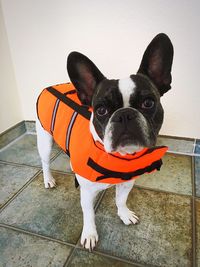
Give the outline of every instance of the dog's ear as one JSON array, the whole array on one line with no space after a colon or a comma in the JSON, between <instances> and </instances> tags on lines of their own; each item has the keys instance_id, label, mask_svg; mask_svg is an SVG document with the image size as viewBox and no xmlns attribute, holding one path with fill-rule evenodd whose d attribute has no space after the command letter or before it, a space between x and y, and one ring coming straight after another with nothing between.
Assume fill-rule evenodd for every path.
<instances>
[{"instance_id":1,"label":"dog's ear","mask_svg":"<svg viewBox=\"0 0 200 267\"><path fill-rule=\"evenodd\" d=\"M166 34L162 33L160 33L154 38L148 46L144 53L141 64L139 68L138 73L144 74L144 75L148 76L157 87L161 96L168 91L171 87L171 81L172 79L171 74L171 70L173 58L173 46L169 38Z\"/></svg>"},{"instance_id":2,"label":"dog's ear","mask_svg":"<svg viewBox=\"0 0 200 267\"><path fill-rule=\"evenodd\" d=\"M74 85L77 90L78 96L82 104L86 105L91 106L92 98L95 89L98 83L105 79L104 75L103 75L91 60L82 54L78 52L71 52L68 57L67 62L67 68L69 76L71 81Z\"/></svg>"}]
</instances>

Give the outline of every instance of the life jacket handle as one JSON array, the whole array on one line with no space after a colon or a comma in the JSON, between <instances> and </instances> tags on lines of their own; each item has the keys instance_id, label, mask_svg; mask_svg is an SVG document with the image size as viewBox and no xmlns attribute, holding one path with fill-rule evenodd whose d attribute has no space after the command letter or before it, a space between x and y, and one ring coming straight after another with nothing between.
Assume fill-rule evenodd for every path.
<instances>
[{"instance_id":1,"label":"life jacket handle","mask_svg":"<svg viewBox=\"0 0 200 267\"><path fill-rule=\"evenodd\" d=\"M96 181L98 181L109 178L118 178L124 180L129 180L135 177L139 176L145 173L150 173L155 170L160 170L160 169L162 165L162 161L161 159L154 162L150 165L140 169L130 172L119 172L110 170L103 167L99 165L90 158L89 157L87 164L90 167L96 171L102 174L104 174L103 175L96 178Z\"/></svg>"},{"instance_id":2,"label":"life jacket handle","mask_svg":"<svg viewBox=\"0 0 200 267\"><path fill-rule=\"evenodd\" d=\"M88 120L90 120L91 115L91 111L89 111L89 107L88 106L80 105L75 102L68 97L64 94L58 91L54 88L53 87L49 87L45 89L52 94L62 102L64 103L74 110L79 114L81 115ZM74 92L75 93L76 93L75 89Z\"/></svg>"}]
</instances>

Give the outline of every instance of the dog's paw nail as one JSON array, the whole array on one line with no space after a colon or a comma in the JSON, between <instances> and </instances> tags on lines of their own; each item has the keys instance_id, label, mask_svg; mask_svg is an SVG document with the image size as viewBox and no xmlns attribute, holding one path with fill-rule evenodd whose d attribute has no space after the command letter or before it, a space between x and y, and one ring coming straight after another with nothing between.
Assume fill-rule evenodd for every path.
<instances>
[{"instance_id":1,"label":"dog's paw nail","mask_svg":"<svg viewBox=\"0 0 200 267\"><path fill-rule=\"evenodd\" d=\"M49 180L44 182L46 190L47 189L56 187L56 183L55 179L51 178L53 179L49 179Z\"/></svg>"},{"instance_id":2,"label":"dog's paw nail","mask_svg":"<svg viewBox=\"0 0 200 267\"><path fill-rule=\"evenodd\" d=\"M81 240L81 244L84 248L89 250L91 252L95 247L98 241L98 237L97 233L89 235L86 237L83 235L82 234Z\"/></svg>"},{"instance_id":3,"label":"dog's paw nail","mask_svg":"<svg viewBox=\"0 0 200 267\"><path fill-rule=\"evenodd\" d=\"M139 223L139 219L135 214L135 213L131 211L128 208L126 209L121 210L118 214L120 218L124 223L124 224L128 225L133 224L137 224Z\"/></svg>"},{"instance_id":4,"label":"dog's paw nail","mask_svg":"<svg viewBox=\"0 0 200 267\"><path fill-rule=\"evenodd\" d=\"M128 220L131 222L129 223L134 224L138 224L139 222L139 220L134 218L135 219L132 218Z\"/></svg>"}]
</instances>

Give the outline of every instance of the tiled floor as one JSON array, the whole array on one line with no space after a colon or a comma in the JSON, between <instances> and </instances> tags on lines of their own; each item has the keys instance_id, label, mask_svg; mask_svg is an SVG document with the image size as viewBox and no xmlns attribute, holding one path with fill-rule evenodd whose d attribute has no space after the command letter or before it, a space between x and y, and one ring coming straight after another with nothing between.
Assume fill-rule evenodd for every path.
<instances>
[{"instance_id":1,"label":"tiled floor","mask_svg":"<svg viewBox=\"0 0 200 267\"><path fill-rule=\"evenodd\" d=\"M80 245L80 237L82 225L82 214L80 204L79 189L74 188L74 177L70 171L69 162L66 156L55 145L52 155L51 166L58 185L55 189L50 190L44 189L40 162L36 147L36 135L26 134L0 151L0 266L7 267L25 267L29 266L38 267L55 266L59 267L74 266L90 266L94 267L121 266L200 266L200 145L198 141L194 152L194 142L190 140L176 140L168 138L159 138L159 144L167 144L174 153L168 153L164 159L164 164L160 172L142 177L137 180L136 185L129 196L128 205L140 218L140 223L136 225L125 226L117 216L114 199L115 195L114 188L110 188L104 193L100 195L96 202L96 221L100 240L94 252L90 253L82 249Z\"/></svg>"}]
</instances>

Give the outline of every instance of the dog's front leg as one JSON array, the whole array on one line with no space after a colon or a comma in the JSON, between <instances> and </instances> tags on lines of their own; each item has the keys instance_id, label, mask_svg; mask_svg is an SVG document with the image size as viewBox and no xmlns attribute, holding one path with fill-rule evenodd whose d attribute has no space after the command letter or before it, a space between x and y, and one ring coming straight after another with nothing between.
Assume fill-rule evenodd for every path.
<instances>
[{"instance_id":1,"label":"dog's front leg","mask_svg":"<svg viewBox=\"0 0 200 267\"><path fill-rule=\"evenodd\" d=\"M78 182L80 186L81 196L81 203L83 214L83 229L81 237L81 243L85 248L90 250L94 249L95 246L98 240L98 236L95 223L95 219L94 204L97 194L101 191L111 186L108 184L102 183L95 183L88 180L84 178L77 174L76 173L76 177Z\"/></svg>"},{"instance_id":2,"label":"dog's front leg","mask_svg":"<svg viewBox=\"0 0 200 267\"><path fill-rule=\"evenodd\" d=\"M118 215L123 222L127 225L132 224L130 223L134 224L138 223L139 219L135 214L135 213L128 209L126 203L128 196L128 195L132 188L134 184L134 181L129 181L131 182L127 182L119 184L116 185L116 203L118 210Z\"/></svg>"},{"instance_id":3,"label":"dog's front leg","mask_svg":"<svg viewBox=\"0 0 200 267\"><path fill-rule=\"evenodd\" d=\"M95 223L95 219L94 204L95 199L98 192L97 190L93 189L89 190L83 187L81 187L81 205L83 213L83 229L81 237L81 243L86 249L93 250L98 240L98 236Z\"/></svg>"}]
</instances>

